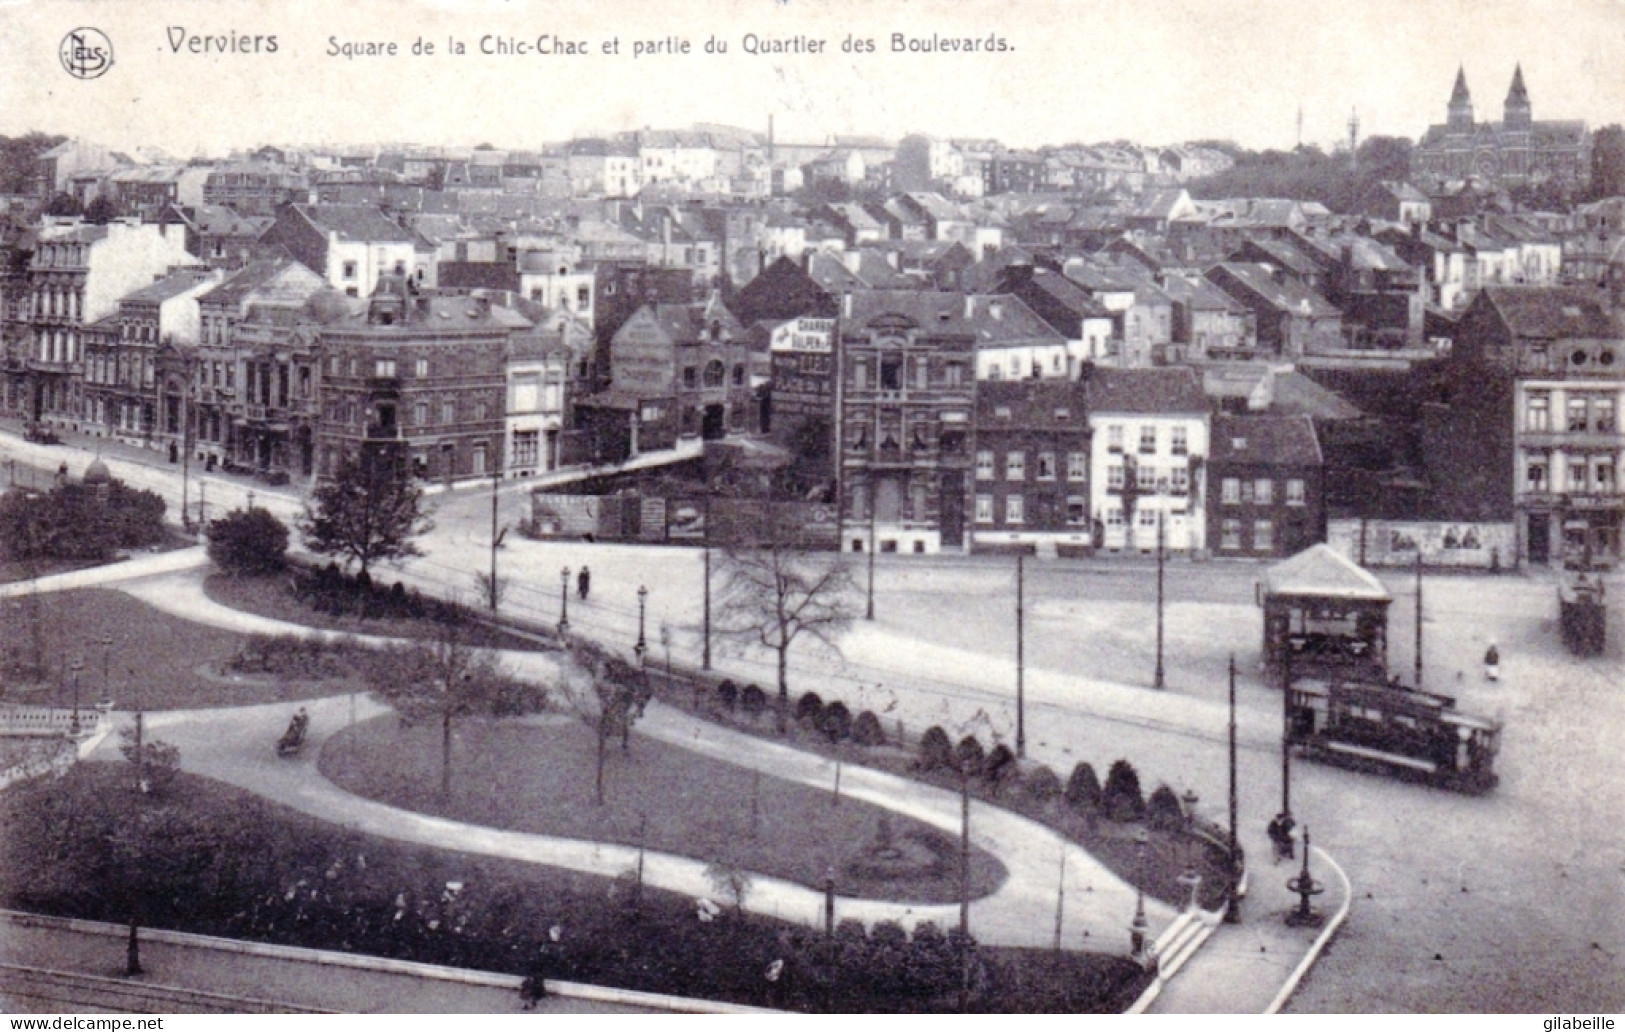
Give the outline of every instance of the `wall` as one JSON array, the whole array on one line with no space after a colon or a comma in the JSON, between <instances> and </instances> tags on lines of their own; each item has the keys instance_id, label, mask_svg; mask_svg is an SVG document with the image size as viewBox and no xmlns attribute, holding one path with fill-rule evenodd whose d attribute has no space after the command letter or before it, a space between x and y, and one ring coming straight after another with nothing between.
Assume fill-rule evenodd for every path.
<instances>
[{"instance_id":1,"label":"wall","mask_svg":"<svg viewBox=\"0 0 1625 1032\"><path fill-rule=\"evenodd\" d=\"M1332 548L1355 562L1362 562L1361 537L1363 523L1365 538L1363 566L1409 567L1415 564L1416 548L1420 545L1424 566L1470 569L1510 569L1516 565L1516 532L1514 522L1405 521L1349 518L1329 520L1327 539Z\"/></svg>"}]
</instances>

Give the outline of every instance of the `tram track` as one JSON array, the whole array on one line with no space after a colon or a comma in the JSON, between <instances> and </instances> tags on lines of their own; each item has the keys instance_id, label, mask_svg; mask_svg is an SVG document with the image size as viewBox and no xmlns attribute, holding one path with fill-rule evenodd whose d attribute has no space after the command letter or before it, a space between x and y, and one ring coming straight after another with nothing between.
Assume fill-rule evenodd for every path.
<instances>
[{"instance_id":1,"label":"tram track","mask_svg":"<svg viewBox=\"0 0 1625 1032\"><path fill-rule=\"evenodd\" d=\"M17 1006L26 1001L39 1012L93 1010L99 1012L142 1014L261 1014L334 1013L260 998L216 993L141 981L59 971L31 965L0 963L0 999Z\"/></svg>"}]
</instances>

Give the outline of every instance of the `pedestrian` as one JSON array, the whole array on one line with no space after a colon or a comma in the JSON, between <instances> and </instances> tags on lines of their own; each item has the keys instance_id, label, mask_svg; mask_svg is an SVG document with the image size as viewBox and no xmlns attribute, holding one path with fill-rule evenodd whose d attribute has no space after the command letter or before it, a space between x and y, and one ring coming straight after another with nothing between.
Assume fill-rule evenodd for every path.
<instances>
[{"instance_id":1,"label":"pedestrian","mask_svg":"<svg viewBox=\"0 0 1625 1032\"><path fill-rule=\"evenodd\" d=\"M583 565L579 572L577 582L579 599L583 601L587 600L590 589L590 572L587 566Z\"/></svg>"},{"instance_id":2,"label":"pedestrian","mask_svg":"<svg viewBox=\"0 0 1625 1032\"><path fill-rule=\"evenodd\" d=\"M1498 649L1495 641L1491 640L1484 657L1485 677L1491 682L1498 682L1500 661Z\"/></svg>"},{"instance_id":3,"label":"pedestrian","mask_svg":"<svg viewBox=\"0 0 1625 1032\"><path fill-rule=\"evenodd\" d=\"M1283 812L1280 816L1281 821L1282 851L1286 859L1295 859L1295 840L1294 833L1296 822L1289 812Z\"/></svg>"}]
</instances>

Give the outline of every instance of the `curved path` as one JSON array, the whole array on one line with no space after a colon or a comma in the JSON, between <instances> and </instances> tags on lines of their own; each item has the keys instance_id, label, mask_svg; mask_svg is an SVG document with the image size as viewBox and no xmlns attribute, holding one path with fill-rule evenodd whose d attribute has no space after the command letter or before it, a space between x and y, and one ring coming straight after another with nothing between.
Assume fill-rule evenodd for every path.
<instances>
[{"instance_id":1,"label":"curved path","mask_svg":"<svg viewBox=\"0 0 1625 1032\"><path fill-rule=\"evenodd\" d=\"M353 705L357 720L386 711L366 696L341 696L305 703L312 716L310 747L298 759L278 759L271 748L297 703L151 714L147 726L180 748L184 769L232 784L324 820L392 839L614 876L636 864L636 848L476 826L399 809L347 793L320 775L315 764L325 737L349 721ZM1135 891L1079 847L1039 823L975 801L970 812L973 841L999 858L1010 874L996 892L972 902L969 922L978 939L989 944L1044 947L1053 944L1058 890L1065 872L1064 944L1116 950L1135 906ZM238 611L213 602L204 593L201 549L163 564L104 569L101 577L84 578L75 573L39 581L39 589L111 585L177 617L243 633L296 634L334 639L340 635ZM692 718L673 708L652 704L638 731L736 765L815 787L829 788L834 774L833 761ZM874 770L847 766L842 771L842 793L957 833L961 824L959 795ZM816 923L822 920L823 894L781 879L755 876L746 909L794 921ZM934 921L948 927L958 922L956 905L906 905L871 899L838 898L836 915L864 920ZM645 851L645 880L654 886L694 896L712 894L703 862L687 857ZM516 675L547 684L557 673L556 658L545 653L502 651L502 657ZM1146 901L1154 929L1171 922L1174 910L1156 901ZM349 636L378 645L389 639Z\"/></svg>"}]
</instances>

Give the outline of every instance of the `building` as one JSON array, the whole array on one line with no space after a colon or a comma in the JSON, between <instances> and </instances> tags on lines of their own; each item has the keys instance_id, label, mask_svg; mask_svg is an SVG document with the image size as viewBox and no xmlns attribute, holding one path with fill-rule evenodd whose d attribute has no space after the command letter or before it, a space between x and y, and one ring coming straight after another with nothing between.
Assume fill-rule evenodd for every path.
<instances>
[{"instance_id":1,"label":"building","mask_svg":"<svg viewBox=\"0 0 1625 1032\"><path fill-rule=\"evenodd\" d=\"M11 396L24 396L23 411L28 420L71 426L84 418L82 386L84 343L80 330L115 313L124 297L176 269L198 264L184 249L181 229L121 219L99 226L75 220L48 220L41 230L28 270L27 360L9 371Z\"/></svg>"},{"instance_id":2,"label":"building","mask_svg":"<svg viewBox=\"0 0 1625 1032\"><path fill-rule=\"evenodd\" d=\"M1481 435L1501 446L1474 464L1510 477L1521 560L1536 564L1582 556L1587 549L1600 561L1617 561L1621 555L1621 526L1625 497L1620 488L1625 440L1619 417L1625 402L1625 334L1598 294L1582 288L1540 287L1486 287L1462 315L1449 361L1456 395L1466 398L1489 393L1497 381L1510 381L1511 412L1487 413Z\"/></svg>"},{"instance_id":3,"label":"building","mask_svg":"<svg viewBox=\"0 0 1625 1032\"><path fill-rule=\"evenodd\" d=\"M329 323L320 332L322 414L317 442L318 475L330 475L344 456L358 454L363 446L388 441L403 445L419 477L445 482L490 476L502 461L506 406L505 362L512 336L532 330L529 319L480 297L436 297L414 291L408 276L383 276L365 312Z\"/></svg>"},{"instance_id":4,"label":"building","mask_svg":"<svg viewBox=\"0 0 1625 1032\"><path fill-rule=\"evenodd\" d=\"M1442 180L1465 180L1473 177L1491 186L1508 187L1549 183L1571 189L1588 185L1591 171L1591 136L1582 120L1535 121L1532 117L1532 106L1519 65L1516 69L1503 106L1503 119L1498 122L1476 122L1464 70L1460 68L1448 105L1447 122L1430 126L1412 154L1412 173Z\"/></svg>"},{"instance_id":5,"label":"building","mask_svg":"<svg viewBox=\"0 0 1625 1032\"><path fill-rule=\"evenodd\" d=\"M506 392L505 421L506 451L505 476L522 478L562 466L564 430L568 424L568 387L575 354L561 331L516 334L510 339L505 362Z\"/></svg>"},{"instance_id":6,"label":"building","mask_svg":"<svg viewBox=\"0 0 1625 1032\"><path fill-rule=\"evenodd\" d=\"M1224 262L1208 270L1206 278L1254 314L1258 350L1264 358L1298 358L1308 354L1335 351L1343 348L1342 313L1319 294L1291 277L1279 266L1256 262Z\"/></svg>"},{"instance_id":7,"label":"building","mask_svg":"<svg viewBox=\"0 0 1625 1032\"><path fill-rule=\"evenodd\" d=\"M412 276L420 287L433 287L433 246L371 205L329 204L289 204L277 209L276 220L261 237L262 244L283 246L289 254L323 277L334 288L351 297L363 296L382 277Z\"/></svg>"},{"instance_id":8,"label":"building","mask_svg":"<svg viewBox=\"0 0 1625 1032\"><path fill-rule=\"evenodd\" d=\"M1166 549L1195 554L1207 549L1205 464L1209 451L1209 406L1198 375L1189 368L1170 367L1147 369L1095 369L1087 382L1088 419L1091 432L1089 486L1097 549L1152 551L1156 546L1160 519Z\"/></svg>"},{"instance_id":9,"label":"building","mask_svg":"<svg viewBox=\"0 0 1625 1032\"><path fill-rule=\"evenodd\" d=\"M973 425L972 550L1067 556L1087 555L1092 549L1092 512L1089 489L1090 427L1085 409L1087 386L1079 380L978 381Z\"/></svg>"},{"instance_id":10,"label":"building","mask_svg":"<svg viewBox=\"0 0 1625 1032\"><path fill-rule=\"evenodd\" d=\"M287 203L304 203L308 201L310 192L304 176L287 168L278 162L249 161L224 164L210 169L203 185L203 203L207 205L222 205L243 216L272 217L280 206Z\"/></svg>"},{"instance_id":11,"label":"building","mask_svg":"<svg viewBox=\"0 0 1625 1032\"><path fill-rule=\"evenodd\" d=\"M932 553L965 546L967 482L971 461L969 442L975 397L974 367L979 327L988 314L971 296L937 291L859 291L843 297L839 349L839 418L842 546L858 552L875 546L882 552Z\"/></svg>"},{"instance_id":12,"label":"building","mask_svg":"<svg viewBox=\"0 0 1625 1032\"><path fill-rule=\"evenodd\" d=\"M1207 523L1217 533L1211 550L1218 557L1261 557L1293 555L1325 539L1326 514L1322 475L1323 461L1313 422L1307 415L1214 415L1207 477L1218 489L1208 493Z\"/></svg>"}]
</instances>

